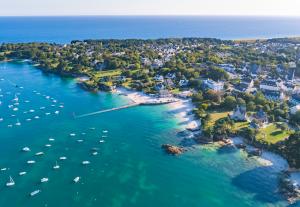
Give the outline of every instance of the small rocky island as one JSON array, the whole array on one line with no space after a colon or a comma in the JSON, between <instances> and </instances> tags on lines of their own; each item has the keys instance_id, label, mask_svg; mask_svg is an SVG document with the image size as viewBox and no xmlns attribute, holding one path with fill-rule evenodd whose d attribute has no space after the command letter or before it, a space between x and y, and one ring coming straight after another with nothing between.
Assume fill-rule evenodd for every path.
<instances>
[{"instance_id":1,"label":"small rocky island","mask_svg":"<svg viewBox=\"0 0 300 207\"><path fill-rule=\"evenodd\" d=\"M186 151L183 149L183 148L175 146L168 144L164 144L161 146L165 151L165 152L169 154L174 155L182 154L182 153Z\"/></svg>"}]
</instances>

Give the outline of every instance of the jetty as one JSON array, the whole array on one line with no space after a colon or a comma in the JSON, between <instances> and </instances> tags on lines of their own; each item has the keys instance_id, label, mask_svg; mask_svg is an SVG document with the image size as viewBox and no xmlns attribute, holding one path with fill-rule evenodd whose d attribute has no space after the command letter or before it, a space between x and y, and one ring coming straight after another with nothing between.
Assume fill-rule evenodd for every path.
<instances>
[{"instance_id":1,"label":"jetty","mask_svg":"<svg viewBox=\"0 0 300 207\"><path fill-rule=\"evenodd\" d=\"M75 119L76 118L82 118L86 117L100 114L115 111L125 109L138 106L144 105L160 105L172 103L179 101L176 99L162 100L157 99L153 100L144 102L136 102L122 106L118 107L111 108L109 109L101 110L89 113L76 116L75 114L73 115Z\"/></svg>"}]
</instances>

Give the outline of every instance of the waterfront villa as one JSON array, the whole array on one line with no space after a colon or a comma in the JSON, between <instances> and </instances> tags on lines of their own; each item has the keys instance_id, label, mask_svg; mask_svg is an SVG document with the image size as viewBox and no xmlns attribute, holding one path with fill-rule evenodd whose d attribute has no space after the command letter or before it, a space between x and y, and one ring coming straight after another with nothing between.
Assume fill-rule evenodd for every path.
<instances>
[{"instance_id":1,"label":"waterfront villa","mask_svg":"<svg viewBox=\"0 0 300 207\"><path fill-rule=\"evenodd\" d=\"M253 120L251 120L250 127L254 128L256 129L265 127L268 123L268 117L266 113L261 109L260 110L250 118Z\"/></svg>"},{"instance_id":2,"label":"waterfront villa","mask_svg":"<svg viewBox=\"0 0 300 207\"><path fill-rule=\"evenodd\" d=\"M217 82L210 79L207 79L203 81L203 84L205 88L214 90L215 91L222 91L224 88L224 82Z\"/></svg>"},{"instance_id":3,"label":"waterfront villa","mask_svg":"<svg viewBox=\"0 0 300 207\"><path fill-rule=\"evenodd\" d=\"M248 121L249 119L247 115L246 108L245 106L237 106L233 112L230 116L230 118L236 121Z\"/></svg>"}]
</instances>

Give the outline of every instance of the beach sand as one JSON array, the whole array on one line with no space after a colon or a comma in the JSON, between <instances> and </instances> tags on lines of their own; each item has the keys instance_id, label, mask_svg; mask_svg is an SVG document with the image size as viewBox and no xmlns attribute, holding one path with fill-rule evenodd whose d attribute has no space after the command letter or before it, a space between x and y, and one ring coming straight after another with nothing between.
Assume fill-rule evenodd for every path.
<instances>
[{"instance_id":1,"label":"beach sand","mask_svg":"<svg viewBox=\"0 0 300 207\"><path fill-rule=\"evenodd\" d=\"M164 102L169 100L173 100L175 102L171 103L165 105L168 107L168 111L180 120L180 126L181 126L186 129L191 130L195 130L199 129L201 125L200 120L196 120L192 112L194 108L195 108L190 99L168 98L170 97L164 98L158 98L150 96L142 92L135 91L126 89L127 88L117 88L116 93L126 96L128 99L134 103L142 103L154 101L159 101L157 100Z\"/></svg>"}]
</instances>

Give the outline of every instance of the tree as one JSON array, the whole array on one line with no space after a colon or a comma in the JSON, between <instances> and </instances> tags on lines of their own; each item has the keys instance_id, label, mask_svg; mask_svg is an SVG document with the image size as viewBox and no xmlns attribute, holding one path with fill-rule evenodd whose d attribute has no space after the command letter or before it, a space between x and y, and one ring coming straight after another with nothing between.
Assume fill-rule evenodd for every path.
<instances>
[{"instance_id":1,"label":"tree","mask_svg":"<svg viewBox=\"0 0 300 207\"><path fill-rule=\"evenodd\" d=\"M227 96L224 100L223 105L223 107L229 110L233 110L236 106L237 105L237 101L236 101L235 97L231 96Z\"/></svg>"}]
</instances>

